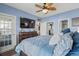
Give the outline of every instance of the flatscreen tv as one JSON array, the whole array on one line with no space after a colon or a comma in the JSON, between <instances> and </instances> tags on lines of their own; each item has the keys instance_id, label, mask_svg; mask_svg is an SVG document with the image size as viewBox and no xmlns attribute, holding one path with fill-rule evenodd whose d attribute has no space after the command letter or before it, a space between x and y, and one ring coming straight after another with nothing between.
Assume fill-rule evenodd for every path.
<instances>
[{"instance_id":1,"label":"flatscreen tv","mask_svg":"<svg viewBox=\"0 0 79 59\"><path fill-rule=\"evenodd\" d=\"M35 26L35 20L30 19L26 18L22 18L21 16L20 21L20 28L34 28Z\"/></svg>"}]
</instances>

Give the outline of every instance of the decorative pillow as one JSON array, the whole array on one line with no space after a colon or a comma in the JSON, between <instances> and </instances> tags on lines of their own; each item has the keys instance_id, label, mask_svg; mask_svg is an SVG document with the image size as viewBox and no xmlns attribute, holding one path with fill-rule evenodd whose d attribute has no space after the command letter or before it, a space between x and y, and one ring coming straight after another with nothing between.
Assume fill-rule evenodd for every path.
<instances>
[{"instance_id":1,"label":"decorative pillow","mask_svg":"<svg viewBox=\"0 0 79 59\"><path fill-rule=\"evenodd\" d=\"M70 35L70 33L67 33L63 35L61 41L59 42L58 43L55 48L54 51L53 57L54 56L63 56L67 54L72 48L73 41Z\"/></svg>"},{"instance_id":2,"label":"decorative pillow","mask_svg":"<svg viewBox=\"0 0 79 59\"><path fill-rule=\"evenodd\" d=\"M54 36L52 36L49 42L49 45L53 46L51 45L56 45L59 41L61 38L58 34L54 34Z\"/></svg>"},{"instance_id":3,"label":"decorative pillow","mask_svg":"<svg viewBox=\"0 0 79 59\"><path fill-rule=\"evenodd\" d=\"M73 45L72 50L66 55L69 56L79 56L79 51L78 53L79 49L79 33L78 32L74 32L72 37L73 41Z\"/></svg>"},{"instance_id":4,"label":"decorative pillow","mask_svg":"<svg viewBox=\"0 0 79 59\"><path fill-rule=\"evenodd\" d=\"M74 33L75 31L76 33L77 29L76 27L72 27L71 26L70 31Z\"/></svg>"},{"instance_id":5,"label":"decorative pillow","mask_svg":"<svg viewBox=\"0 0 79 59\"><path fill-rule=\"evenodd\" d=\"M66 29L65 29L62 31L64 35L65 34L70 32L70 29L68 28Z\"/></svg>"},{"instance_id":6,"label":"decorative pillow","mask_svg":"<svg viewBox=\"0 0 79 59\"><path fill-rule=\"evenodd\" d=\"M78 32L74 32L73 37L72 35L73 43L73 48L76 49L78 48L79 50L79 33Z\"/></svg>"}]
</instances>

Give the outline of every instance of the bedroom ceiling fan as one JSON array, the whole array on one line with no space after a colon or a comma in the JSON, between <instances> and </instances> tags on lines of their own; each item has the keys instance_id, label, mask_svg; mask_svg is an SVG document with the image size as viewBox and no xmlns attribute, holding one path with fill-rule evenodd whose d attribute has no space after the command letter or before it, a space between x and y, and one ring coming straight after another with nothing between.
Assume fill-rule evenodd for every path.
<instances>
[{"instance_id":1,"label":"bedroom ceiling fan","mask_svg":"<svg viewBox=\"0 0 79 59\"><path fill-rule=\"evenodd\" d=\"M56 9L56 7L52 5L54 4L52 3L43 3L43 5L35 4L36 8L37 7L41 9L35 12L41 12L41 11L45 13L46 15L48 12L49 11L55 11Z\"/></svg>"}]
</instances>

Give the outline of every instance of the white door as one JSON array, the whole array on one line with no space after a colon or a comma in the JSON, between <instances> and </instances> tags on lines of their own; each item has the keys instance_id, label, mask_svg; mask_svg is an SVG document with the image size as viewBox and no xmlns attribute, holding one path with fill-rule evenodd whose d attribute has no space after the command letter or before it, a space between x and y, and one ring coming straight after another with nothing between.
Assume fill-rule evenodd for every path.
<instances>
[{"instance_id":1,"label":"white door","mask_svg":"<svg viewBox=\"0 0 79 59\"><path fill-rule=\"evenodd\" d=\"M47 22L41 22L40 25L40 35L47 35Z\"/></svg>"},{"instance_id":2,"label":"white door","mask_svg":"<svg viewBox=\"0 0 79 59\"><path fill-rule=\"evenodd\" d=\"M0 52L4 52L14 48L16 44L16 17L11 15L0 13Z\"/></svg>"}]
</instances>

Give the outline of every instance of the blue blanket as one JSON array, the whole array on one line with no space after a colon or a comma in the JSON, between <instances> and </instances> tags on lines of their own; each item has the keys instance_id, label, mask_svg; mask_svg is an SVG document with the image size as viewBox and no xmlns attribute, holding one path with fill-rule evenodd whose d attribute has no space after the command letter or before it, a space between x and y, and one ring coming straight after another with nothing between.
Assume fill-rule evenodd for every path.
<instances>
[{"instance_id":1,"label":"blue blanket","mask_svg":"<svg viewBox=\"0 0 79 59\"><path fill-rule=\"evenodd\" d=\"M63 41L61 40L61 42L60 43L62 42L62 45L58 43L58 45L55 46L55 45L51 45L51 46L49 45L49 41L51 37L50 36L37 36L37 37L32 37L32 38L29 38L24 40L21 43L17 45L15 50L17 52L17 54L20 54L21 51L23 51L26 54L30 56L51 56L56 53L54 53L55 50L54 50L55 48L57 46L57 47L60 47L60 45L61 45L61 50L57 48L57 51L56 52L60 53L63 47L63 46L66 48L67 48L68 44L67 41L70 41L70 39L69 40L65 40L63 39ZM70 49L68 51L66 50L66 52L69 52ZM62 54L62 55L65 55L65 54ZM63 42L65 42L64 44ZM64 50L63 53L64 53ZM64 45L62 46L62 45Z\"/></svg>"},{"instance_id":2,"label":"blue blanket","mask_svg":"<svg viewBox=\"0 0 79 59\"><path fill-rule=\"evenodd\" d=\"M38 37L34 37L23 40L16 48L15 50L18 54L22 51L21 50L26 54L33 56L51 56L53 53L53 46L49 46L49 41L51 37L49 36L36 36Z\"/></svg>"}]
</instances>

